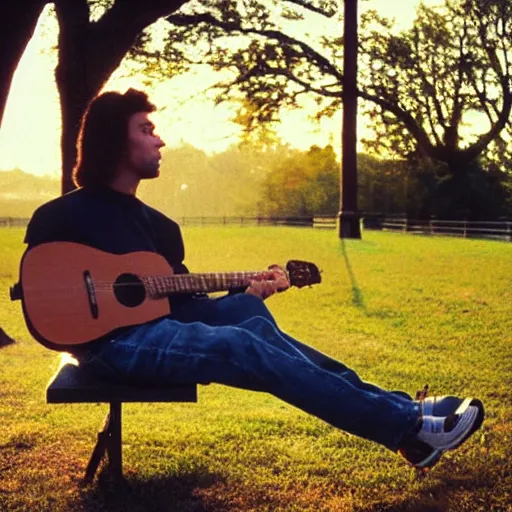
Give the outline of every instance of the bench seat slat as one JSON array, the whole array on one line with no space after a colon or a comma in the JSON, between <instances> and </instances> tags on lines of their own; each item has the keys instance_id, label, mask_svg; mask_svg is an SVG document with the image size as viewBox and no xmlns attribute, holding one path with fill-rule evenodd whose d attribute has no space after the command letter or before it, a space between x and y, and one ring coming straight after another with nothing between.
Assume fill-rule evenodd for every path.
<instances>
[{"instance_id":1,"label":"bench seat slat","mask_svg":"<svg viewBox=\"0 0 512 512\"><path fill-rule=\"evenodd\" d=\"M165 387L143 387L126 385L98 379L98 377L70 362L66 362L59 369L51 380L46 390L47 403L96 403L103 402L107 403L114 402L197 402L197 384L176 385Z\"/></svg>"}]
</instances>

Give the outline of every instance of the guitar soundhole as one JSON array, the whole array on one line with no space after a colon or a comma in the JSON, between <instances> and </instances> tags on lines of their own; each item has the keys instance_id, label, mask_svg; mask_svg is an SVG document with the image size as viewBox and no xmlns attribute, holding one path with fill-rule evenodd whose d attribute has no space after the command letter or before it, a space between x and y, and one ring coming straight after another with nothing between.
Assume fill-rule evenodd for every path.
<instances>
[{"instance_id":1,"label":"guitar soundhole","mask_svg":"<svg viewBox=\"0 0 512 512\"><path fill-rule=\"evenodd\" d=\"M118 301L123 305L127 307L135 307L140 305L145 299L146 295L146 291L142 282L135 274L124 273L117 278L113 286L114 288L114 293Z\"/></svg>"}]
</instances>

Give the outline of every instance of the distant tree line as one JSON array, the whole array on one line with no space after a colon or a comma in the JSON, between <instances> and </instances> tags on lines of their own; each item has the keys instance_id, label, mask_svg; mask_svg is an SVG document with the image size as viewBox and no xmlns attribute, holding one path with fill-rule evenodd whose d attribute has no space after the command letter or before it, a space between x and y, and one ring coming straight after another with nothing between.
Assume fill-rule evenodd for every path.
<instances>
[{"instance_id":1,"label":"distant tree line","mask_svg":"<svg viewBox=\"0 0 512 512\"><path fill-rule=\"evenodd\" d=\"M269 131L265 137L250 137L244 142L232 145L221 153L209 154L188 144L164 149L161 174L157 180L143 181L140 190L140 197L172 217L209 216L306 216L319 215L336 216L339 209L339 183L340 163L333 147L329 145L323 147L313 146L306 150L295 149L284 143ZM442 219L456 219L481 220L505 216L512 217L512 175L491 166L477 166L468 169L465 175L471 177L469 184L460 185L460 190L449 189L454 186L442 165L430 166L404 159L384 160L366 154L358 154L358 203L361 211L368 213L406 214L413 218L426 218L432 216ZM0 216L29 216L38 205L59 193L58 180L29 175L18 170L0 173Z\"/></svg>"},{"instance_id":2,"label":"distant tree line","mask_svg":"<svg viewBox=\"0 0 512 512\"><path fill-rule=\"evenodd\" d=\"M158 180L143 182L140 196L172 216L274 215L285 216L336 215L339 209L339 183L340 163L332 146L321 147L313 146L307 150L295 149L275 140L273 145L242 144L234 145L221 153L209 155L189 145L168 149L164 153L161 176ZM427 166L405 160L381 160L367 154L359 154L358 159L358 172L359 176L358 199L360 210L367 213L406 214L415 218L426 218L432 216L444 219L486 219L512 215L512 176L496 168L476 165L466 170L465 175L471 177L457 190L452 189L455 185L442 165Z\"/></svg>"}]
</instances>

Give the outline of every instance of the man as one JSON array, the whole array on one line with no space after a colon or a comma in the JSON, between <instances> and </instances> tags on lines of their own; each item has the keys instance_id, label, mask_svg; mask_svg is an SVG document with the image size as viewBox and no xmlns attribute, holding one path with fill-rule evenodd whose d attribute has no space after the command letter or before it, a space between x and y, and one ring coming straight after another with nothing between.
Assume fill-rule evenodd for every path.
<instances>
[{"instance_id":1,"label":"man","mask_svg":"<svg viewBox=\"0 0 512 512\"><path fill-rule=\"evenodd\" d=\"M431 397L415 402L404 392L389 392L362 381L353 370L281 332L262 300L289 286L286 275L279 267L273 266L260 281L253 281L245 291L216 299L192 295L170 297L172 312L170 316L116 332L109 337L75 348L74 353L81 362L102 375L135 383L156 385L165 383L214 382L236 387L267 392L350 433L372 440L401 453L416 468L432 467L445 451L458 447L482 424L485 409L479 400ZM41 243L56 241L72 241L117 254L149 250L163 255L176 273L189 272L184 264L184 249L179 225L135 198L140 180L157 178L163 144L149 116L155 109L144 93L130 89L124 94L110 92L99 96L91 104L83 120L78 144L79 156L74 176L79 189L45 204L36 211L28 227L25 240L29 249Z\"/></svg>"}]
</instances>

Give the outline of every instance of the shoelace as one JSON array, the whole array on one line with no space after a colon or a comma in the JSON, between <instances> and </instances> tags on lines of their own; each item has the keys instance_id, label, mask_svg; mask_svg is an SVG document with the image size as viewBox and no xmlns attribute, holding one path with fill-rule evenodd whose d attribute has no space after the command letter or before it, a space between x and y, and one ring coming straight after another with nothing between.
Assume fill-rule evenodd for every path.
<instances>
[{"instance_id":1,"label":"shoelace","mask_svg":"<svg viewBox=\"0 0 512 512\"><path fill-rule=\"evenodd\" d=\"M427 397L428 396L429 384L427 383L422 390L418 390L416 393L416 397L415 399L420 402L425 400Z\"/></svg>"}]
</instances>

